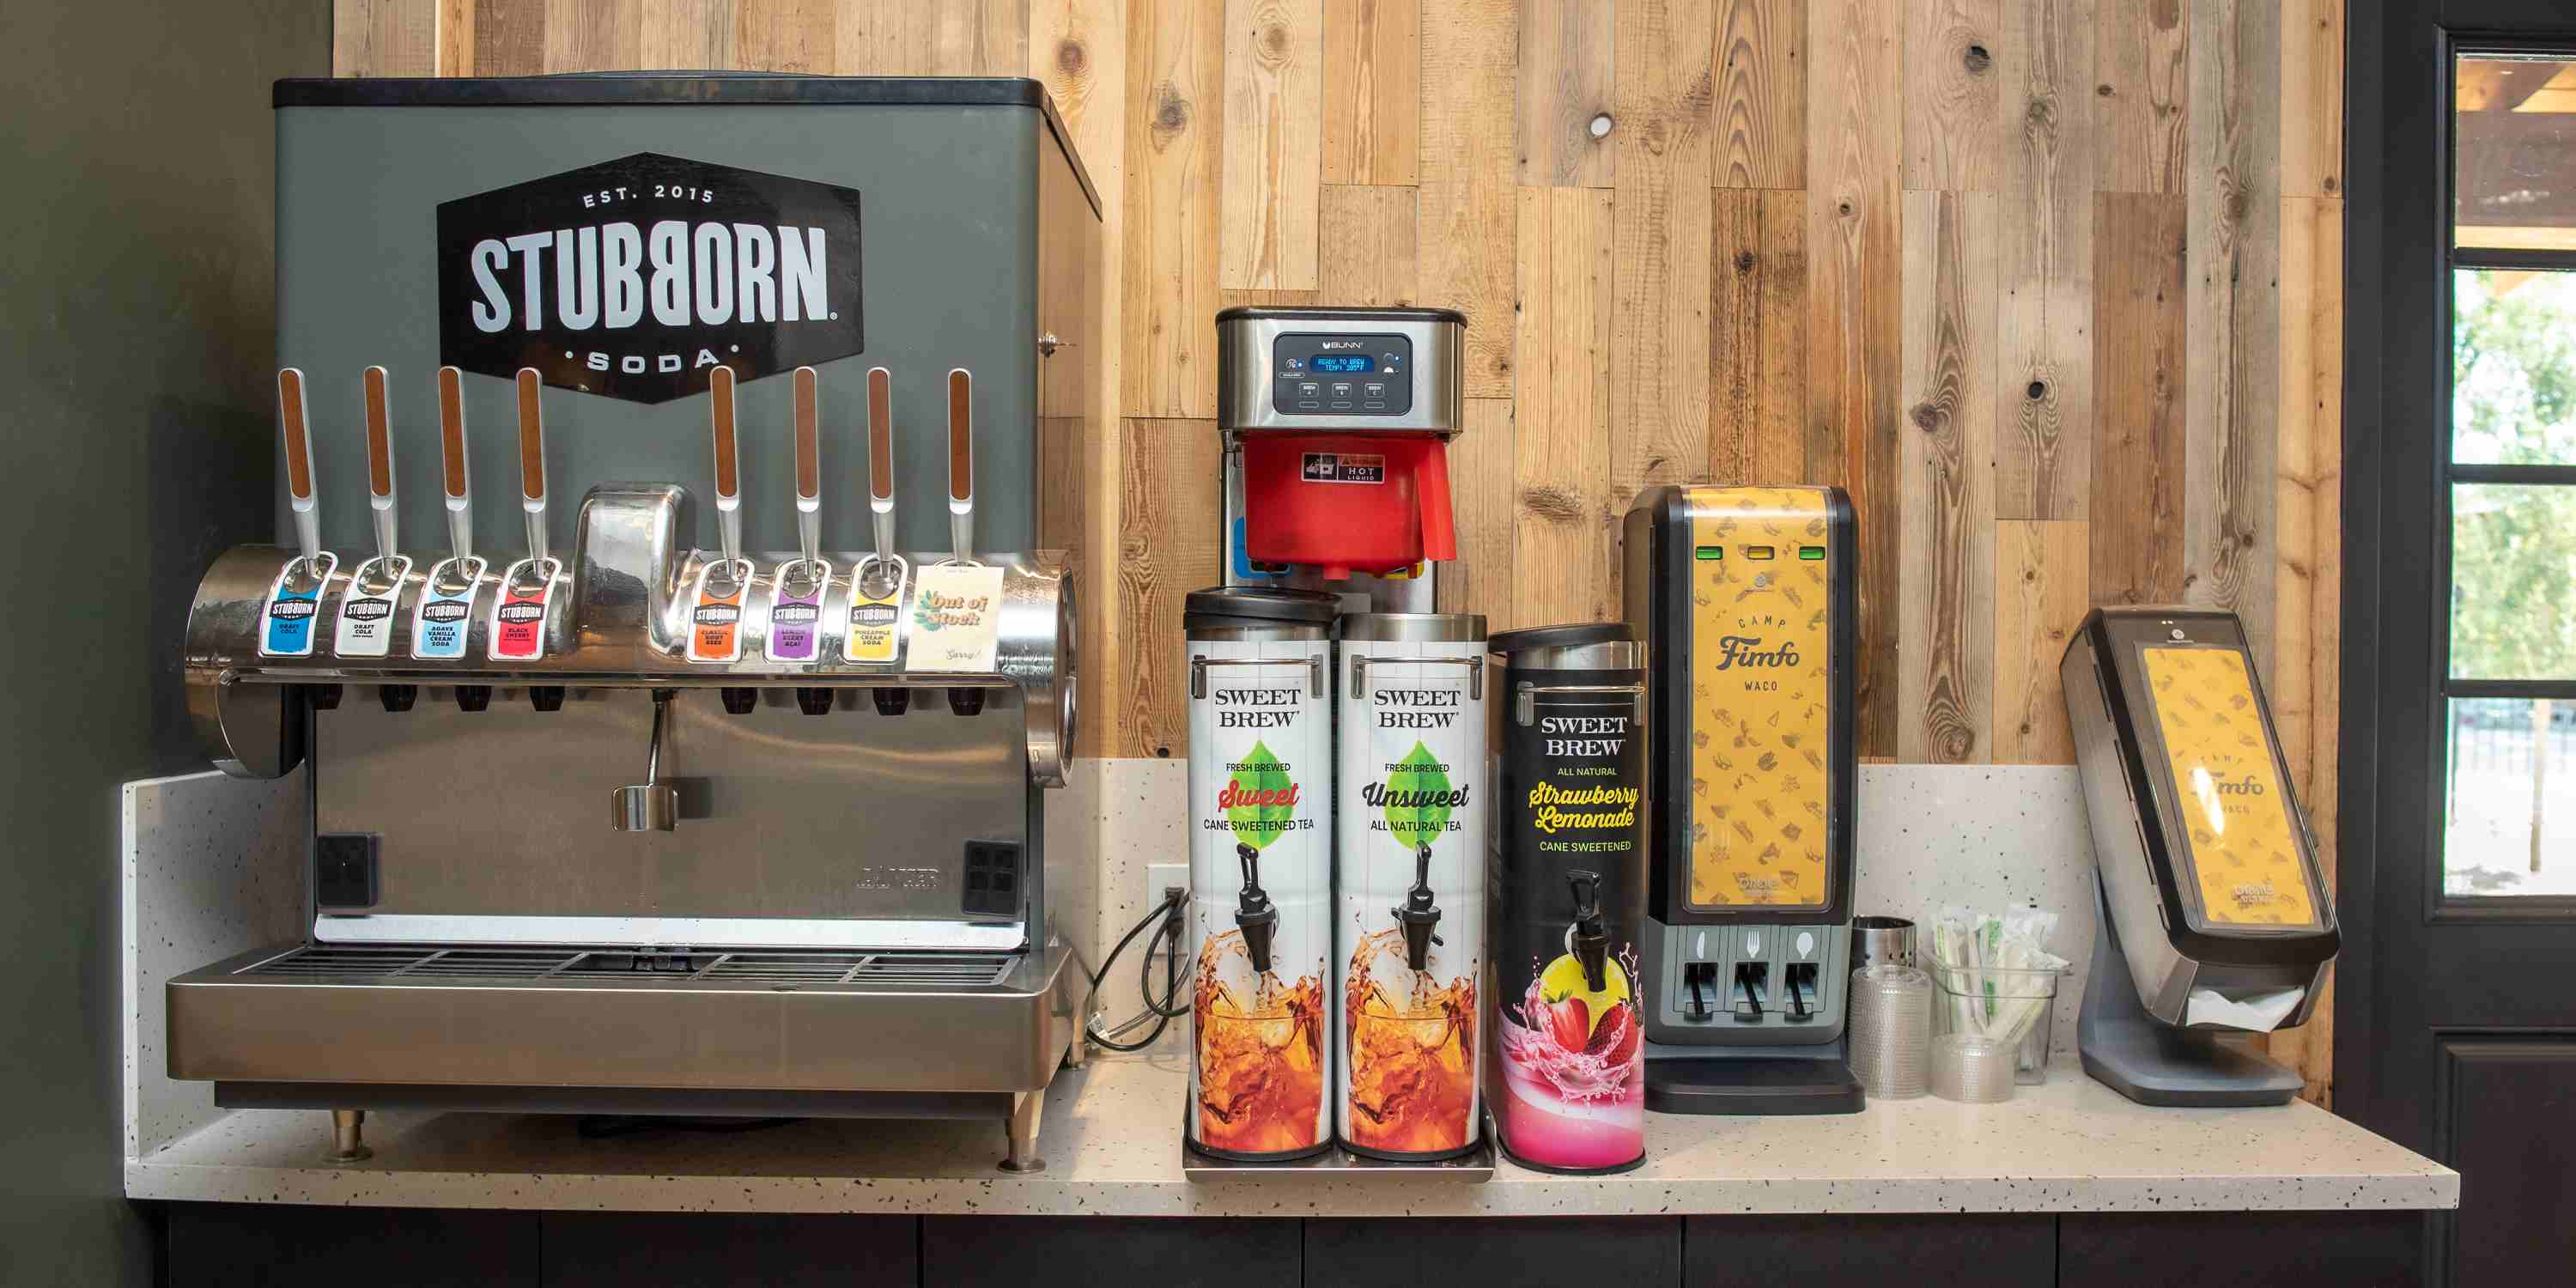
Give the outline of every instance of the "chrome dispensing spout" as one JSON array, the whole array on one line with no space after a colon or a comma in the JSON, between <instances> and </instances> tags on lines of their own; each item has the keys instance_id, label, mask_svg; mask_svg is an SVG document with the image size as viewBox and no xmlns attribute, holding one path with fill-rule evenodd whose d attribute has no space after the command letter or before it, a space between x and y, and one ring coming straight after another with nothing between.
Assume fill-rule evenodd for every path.
<instances>
[{"instance_id":1,"label":"chrome dispensing spout","mask_svg":"<svg viewBox=\"0 0 2576 1288\"><path fill-rule=\"evenodd\" d=\"M1608 936L1599 905L1600 874L1587 870L1576 869L1568 872L1575 905L1572 927L1569 936L1569 949L1581 965L1589 989L1597 993L1607 988Z\"/></svg>"},{"instance_id":2,"label":"chrome dispensing spout","mask_svg":"<svg viewBox=\"0 0 2576 1288\"><path fill-rule=\"evenodd\" d=\"M653 709L645 783L613 788L611 825L618 831L673 831L679 814L677 790L660 776L669 703L677 695L675 690L655 689L651 695Z\"/></svg>"},{"instance_id":3,"label":"chrome dispensing spout","mask_svg":"<svg viewBox=\"0 0 2576 1288\"><path fill-rule=\"evenodd\" d=\"M1404 904L1391 910L1404 934L1408 966L1417 973L1427 971L1429 949L1436 944L1444 946L1446 941L1433 932L1441 917L1428 882L1428 869L1433 851L1426 841L1416 846L1416 877Z\"/></svg>"},{"instance_id":4,"label":"chrome dispensing spout","mask_svg":"<svg viewBox=\"0 0 2576 1288\"><path fill-rule=\"evenodd\" d=\"M1244 885L1240 893L1235 919L1256 972L1266 974L1272 970L1272 949L1279 913L1258 882L1258 851L1251 845L1239 842L1235 848L1244 874Z\"/></svg>"}]
</instances>

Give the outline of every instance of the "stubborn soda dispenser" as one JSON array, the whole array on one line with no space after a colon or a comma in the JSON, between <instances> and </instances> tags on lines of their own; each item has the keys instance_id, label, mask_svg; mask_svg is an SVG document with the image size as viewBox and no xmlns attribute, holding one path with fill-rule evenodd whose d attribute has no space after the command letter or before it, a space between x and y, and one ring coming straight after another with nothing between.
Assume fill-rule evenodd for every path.
<instances>
[{"instance_id":1,"label":"stubborn soda dispenser","mask_svg":"<svg viewBox=\"0 0 2576 1288\"><path fill-rule=\"evenodd\" d=\"M1863 1094L1846 1061L1845 1005L1850 972L1857 588L1856 522L1850 503L1838 487L1660 486L1642 493L1625 520L1624 575L1628 616L1643 629L1652 719L1650 786L1654 807L1646 865L1643 982L1647 1106L1659 1112L1726 1114L1857 1113Z\"/></svg>"},{"instance_id":2,"label":"stubborn soda dispenser","mask_svg":"<svg viewBox=\"0 0 2576 1288\"><path fill-rule=\"evenodd\" d=\"M1193 1148L1216 1158L1247 1162L1289 1159L1319 1153L1331 1145L1327 985L1331 978L1332 721L1328 674L1335 603L1329 595L1294 590L1227 587L1194 592L1186 600L1192 920L1188 942L1196 946L1187 1138Z\"/></svg>"},{"instance_id":3,"label":"stubborn soda dispenser","mask_svg":"<svg viewBox=\"0 0 2576 1288\"><path fill-rule=\"evenodd\" d=\"M1487 815L1486 620L1473 614L1364 613L1341 620L1336 878L1338 894L1334 1039L1337 1045L1336 1133L1345 1150L1391 1161L1437 1159L1465 1154L1480 1143L1479 1024Z\"/></svg>"}]
</instances>

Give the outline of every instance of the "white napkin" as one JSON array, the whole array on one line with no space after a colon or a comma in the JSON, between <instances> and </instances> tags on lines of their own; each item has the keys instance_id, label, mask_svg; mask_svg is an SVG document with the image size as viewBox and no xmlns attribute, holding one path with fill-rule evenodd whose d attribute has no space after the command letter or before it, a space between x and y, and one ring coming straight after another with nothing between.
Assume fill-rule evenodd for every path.
<instances>
[{"instance_id":1,"label":"white napkin","mask_svg":"<svg viewBox=\"0 0 2576 1288\"><path fill-rule=\"evenodd\" d=\"M2187 996L2184 1017L2188 1025L2212 1024L2252 1032L2268 1032L2277 1028L2297 1007L2305 995L2305 988L2294 987L2282 990L2212 989L2195 987Z\"/></svg>"}]
</instances>

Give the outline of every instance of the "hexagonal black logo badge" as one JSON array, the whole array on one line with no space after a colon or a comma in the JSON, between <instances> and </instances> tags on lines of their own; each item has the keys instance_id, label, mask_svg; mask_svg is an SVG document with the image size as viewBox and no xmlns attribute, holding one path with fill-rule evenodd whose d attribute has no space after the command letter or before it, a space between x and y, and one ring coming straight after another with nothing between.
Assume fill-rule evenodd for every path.
<instances>
[{"instance_id":1,"label":"hexagonal black logo badge","mask_svg":"<svg viewBox=\"0 0 2576 1288\"><path fill-rule=\"evenodd\" d=\"M549 385L640 403L658 403L706 390L710 368L724 364L745 381L862 352L860 194L854 189L651 153L638 154L442 203L437 209L441 362L503 379L534 366Z\"/></svg>"}]
</instances>

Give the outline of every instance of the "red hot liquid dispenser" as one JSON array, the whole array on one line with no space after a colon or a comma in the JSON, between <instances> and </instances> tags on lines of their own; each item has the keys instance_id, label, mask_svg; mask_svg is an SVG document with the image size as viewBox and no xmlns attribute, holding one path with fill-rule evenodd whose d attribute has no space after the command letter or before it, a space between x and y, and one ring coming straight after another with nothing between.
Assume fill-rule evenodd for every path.
<instances>
[{"instance_id":1,"label":"red hot liquid dispenser","mask_svg":"<svg viewBox=\"0 0 2576 1288\"><path fill-rule=\"evenodd\" d=\"M1457 369L1465 318L1452 310L1403 308L1241 308L1219 312L1220 427L1225 436L1226 584L1288 586L1366 595L1375 611L1426 612L1432 609L1432 564L1457 557L1446 449L1462 411Z\"/></svg>"}]
</instances>

